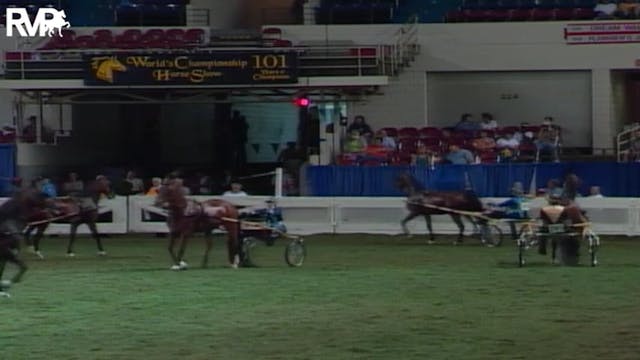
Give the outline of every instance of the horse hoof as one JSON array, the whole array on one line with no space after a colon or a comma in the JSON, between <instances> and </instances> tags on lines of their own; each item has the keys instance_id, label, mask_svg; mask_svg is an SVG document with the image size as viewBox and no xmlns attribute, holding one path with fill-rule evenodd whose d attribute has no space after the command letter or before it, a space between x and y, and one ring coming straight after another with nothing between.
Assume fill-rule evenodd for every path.
<instances>
[{"instance_id":1,"label":"horse hoof","mask_svg":"<svg viewBox=\"0 0 640 360\"><path fill-rule=\"evenodd\" d=\"M9 280L4 280L0 281L0 290L4 290L10 288L12 284L13 283Z\"/></svg>"},{"instance_id":2,"label":"horse hoof","mask_svg":"<svg viewBox=\"0 0 640 360\"><path fill-rule=\"evenodd\" d=\"M238 268L238 264L234 263L233 263L229 265L231 266L230 267L234 269L237 269Z\"/></svg>"},{"instance_id":3,"label":"horse hoof","mask_svg":"<svg viewBox=\"0 0 640 360\"><path fill-rule=\"evenodd\" d=\"M36 251L35 254L38 258L42 260L44 259L44 255L39 251Z\"/></svg>"},{"instance_id":4,"label":"horse hoof","mask_svg":"<svg viewBox=\"0 0 640 360\"><path fill-rule=\"evenodd\" d=\"M99 256L105 256L107 255L106 251L98 251L97 254Z\"/></svg>"},{"instance_id":5,"label":"horse hoof","mask_svg":"<svg viewBox=\"0 0 640 360\"><path fill-rule=\"evenodd\" d=\"M172 265L170 268L170 270L178 271L182 269L181 268L179 265Z\"/></svg>"},{"instance_id":6,"label":"horse hoof","mask_svg":"<svg viewBox=\"0 0 640 360\"><path fill-rule=\"evenodd\" d=\"M0 291L0 298L10 298L11 296L8 292Z\"/></svg>"},{"instance_id":7,"label":"horse hoof","mask_svg":"<svg viewBox=\"0 0 640 360\"><path fill-rule=\"evenodd\" d=\"M436 244L436 241L432 240L428 240L427 243L428 245L432 245Z\"/></svg>"},{"instance_id":8,"label":"horse hoof","mask_svg":"<svg viewBox=\"0 0 640 360\"><path fill-rule=\"evenodd\" d=\"M186 270L188 268L188 264L184 261L180 261L179 266L180 269L182 270Z\"/></svg>"},{"instance_id":9,"label":"horse hoof","mask_svg":"<svg viewBox=\"0 0 640 360\"><path fill-rule=\"evenodd\" d=\"M37 253L34 247L35 246L28 246L27 249L28 252L34 254L36 254Z\"/></svg>"},{"instance_id":10,"label":"horse hoof","mask_svg":"<svg viewBox=\"0 0 640 360\"><path fill-rule=\"evenodd\" d=\"M65 255L68 257L75 257L75 253L71 252L70 252Z\"/></svg>"}]
</instances>

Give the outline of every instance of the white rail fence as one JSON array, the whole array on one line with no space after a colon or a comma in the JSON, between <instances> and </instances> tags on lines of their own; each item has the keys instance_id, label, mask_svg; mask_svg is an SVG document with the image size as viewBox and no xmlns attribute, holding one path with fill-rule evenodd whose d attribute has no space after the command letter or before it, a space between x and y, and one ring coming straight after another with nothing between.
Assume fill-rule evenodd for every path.
<instances>
[{"instance_id":1,"label":"white rail fence","mask_svg":"<svg viewBox=\"0 0 640 360\"><path fill-rule=\"evenodd\" d=\"M277 202L283 211L285 222L291 233L304 235L322 233L341 233L401 234L400 220L407 214L404 198L320 197L283 197ZM154 197L144 196L129 196L100 201L101 218L97 226L101 233L115 234L134 233L164 233L168 232L163 211L153 206ZM586 210L597 233L603 235L640 235L640 198L604 198L598 199L584 198L578 200L580 206ZM457 234L457 228L448 216L439 215L432 217L435 234ZM225 199L241 207L263 207L266 197L239 197ZM415 218L409 225L410 230L417 234L426 234L426 225L423 218ZM61 223L53 223L47 230L47 234L64 234L69 232L69 224ZM530 202L530 214L535 217L544 203L544 199L535 199ZM222 197L194 196L198 200L203 200ZM78 233L88 233L87 226L80 226ZM466 234L470 232L472 228L470 224L466 222ZM482 199L486 202L497 202L502 199Z\"/></svg>"}]
</instances>

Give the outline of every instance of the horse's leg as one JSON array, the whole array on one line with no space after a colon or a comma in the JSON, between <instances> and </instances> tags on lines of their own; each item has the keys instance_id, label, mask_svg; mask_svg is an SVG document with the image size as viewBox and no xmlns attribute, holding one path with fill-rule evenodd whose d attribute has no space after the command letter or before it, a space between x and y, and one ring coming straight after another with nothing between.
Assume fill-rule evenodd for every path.
<instances>
[{"instance_id":1,"label":"horse's leg","mask_svg":"<svg viewBox=\"0 0 640 360\"><path fill-rule=\"evenodd\" d=\"M427 240L428 244L434 244L435 242L435 240L432 228L432 223L430 214L425 214L424 216L428 232L429 239Z\"/></svg>"},{"instance_id":2,"label":"horse's leg","mask_svg":"<svg viewBox=\"0 0 640 360\"><path fill-rule=\"evenodd\" d=\"M176 239L179 234L178 232L174 231L170 231L170 236L168 248L169 254L170 254L173 265L171 269L175 270L179 270L179 261L174 251L175 243L176 243Z\"/></svg>"},{"instance_id":3,"label":"horse's leg","mask_svg":"<svg viewBox=\"0 0 640 360\"><path fill-rule=\"evenodd\" d=\"M18 266L19 270L13 277L11 281L13 283L19 283L21 280L24 274L27 270L28 268L25 262L23 261L15 255L11 254L13 255L9 258L9 262L10 261Z\"/></svg>"},{"instance_id":4,"label":"horse's leg","mask_svg":"<svg viewBox=\"0 0 640 360\"><path fill-rule=\"evenodd\" d=\"M75 242L77 230L80 223L77 221L72 221L70 225L70 236L67 251L67 256L71 257L75 256L74 252L73 251L73 247Z\"/></svg>"},{"instance_id":5,"label":"horse's leg","mask_svg":"<svg viewBox=\"0 0 640 360\"><path fill-rule=\"evenodd\" d=\"M179 264L180 269L185 269L189 266L188 265L184 260L184 256L186 249L187 243L189 238L189 234L183 231L180 235L180 247L178 252L177 259L179 262L178 266Z\"/></svg>"},{"instance_id":6,"label":"horse's leg","mask_svg":"<svg viewBox=\"0 0 640 360\"><path fill-rule=\"evenodd\" d=\"M239 246L240 248L239 239L239 223L234 223L228 222L224 225L227 231L227 241L228 255L229 263L232 268L237 268L240 262L240 255Z\"/></svg>"},{"instance_id":7,"label":"horse's leg","mask_svg":"<svg viewBox=\"0 0 640 360\"><path fill-rule=\"evenodd\" d=\"M212 248L213 244L213 240L211 232L212 232L212 229L207 228L205 231L204 237L205 241L205 250L202 263L202 267L205 268L208 266L209 256L209 254Z\"/></svg>"},{"instance_id":8,"label":"horse's leg","mask_svg":"<svg viewBox=\"0 0 640 360\"><path fill-rule=\"evenodd\" d=\"M554 238L552 238L551 243L552 252L551 257L552 263L555 264L557 263L556 257L557 247L558 244L556 239Z\"/></svg>"},{"instance_id":9,"label":"horse's leg","mask_svg":"<svg viewBox=\"0 0 640 360\"><path fill-rule=\"evenodd\" d=\"M37 227L37 230L35 236L34 234L32 245L33 243L33 250L36 256L38 256L40 259L44 259L44 257L40 250L40 242L48 225L49 224L42 224ZM29 235L24 235L27 236Z\"/></svg>"},{"instance_id":10,"label":"horse's leg","mask_svg":"<svg viewBox=\"0 0 640 360\"><path fill-rule=\"evenodd\" d=\"M33 240L32 242L31 234L36 226L32 225L28 225L24 231L24 236L25 244L30 252L35 252L35 244Z\"/></svg>"},{"instance_id":11,"label":"horse's leg","mask_svg":"<svg viewBox=\"0 0 640 360\"><path fill-rule=\"evenodd\" d=\"M464 224L460 215L458 214L450 214L451 217L458 227L459 228L459 232L458 237L454 244L460 244L463 242L464 228L465 230Z\"/></svg>"},{"instance_id":12,"label":"horse's leg","mask_svg":"<svg viewBox=\"0 0 640 360\"><path fill-rule=\"evenodd\" d=\"M469 215L465 215L465 217L472 225L474 230L472 231L476 234L480 234L480 230L478 226L478 223L474 217Z\"/></svg>"},{"instance_id":13,"label":"horse's leg","mask_svg":"<svg viewBox=\"0 0 640 360\"><path fill-rule=\"evenodd\" d=\"M419 215L418 213L412 212L411 212L401 221L402 229L403 229L403 233L408 236L412 236L411 235L406 225L407 223Z\"/></svg>"},{"instance_id":14,"label":"horse's leg","mask_svg":"<svg viewBox=\"0 0 640 360\"><path fill-rule=\"evenodd\" d=\"M105 256L106 252L103 247L100 236L98 232L96 223L95 219L92 219L87 222L87 226L88 226L91 232L93 238L95 239L98 251L97 255L101 256Z\"/></svg>"}]
</instances>

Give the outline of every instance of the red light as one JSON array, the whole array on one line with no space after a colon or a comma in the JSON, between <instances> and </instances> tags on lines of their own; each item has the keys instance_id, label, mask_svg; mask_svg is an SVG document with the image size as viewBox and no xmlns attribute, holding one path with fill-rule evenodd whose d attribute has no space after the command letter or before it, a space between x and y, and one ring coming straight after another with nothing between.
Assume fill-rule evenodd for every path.
<instances>
[{"instance_id":1,"label":"red light","mask_svg":"<svg viewBox=\"0 0 640 360\"><path fill-rule=\"evenodd\" d=\"M307 98L297 98L295 101L296 105L300 107L306 107L310 105L310 100Z\"/></svg>"}]
</instances>

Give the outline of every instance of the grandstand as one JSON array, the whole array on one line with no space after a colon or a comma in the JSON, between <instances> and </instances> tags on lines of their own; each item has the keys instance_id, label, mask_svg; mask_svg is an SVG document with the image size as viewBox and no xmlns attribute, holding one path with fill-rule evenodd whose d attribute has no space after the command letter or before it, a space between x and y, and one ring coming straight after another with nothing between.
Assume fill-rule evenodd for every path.
<instances>
[{"instance_id":1,"label":"grandstand","mask_svg":"<svg viewBox=\"0 0 640 360\"><path fill-rule=\"evenodd\" d=\"M454 133L454 140L442 138L442 131L454 126L462 113L492 113L500 126L488 134L495 138L524 126L524 132L536 133L544 116L553 116L562 133L561 162L616 160L617 153L627 151L631 140L616 144L616 135L626 125L635 122L640 111L635 100L638 22L628 18L606 23L595 21L595 3L584 0L523 1L423 1L399 0L359 1L355 0L232 2L184 1L49 1L7 0L0 3L2 7L26 7L33 16L39 7L66 8L71 26L62 37L27 39L3 38L4 92L2 108L9 115L3 127L2 142L18 142L15 168L6 177L18 174L25 176L77 167L90 174L98 163L116 167L148 165L155 171L185 164L195 167L227 167L216 134L233 107L256 118L246 147L249 159L258 168L270 168L286 142L300 140L295 123L320 122L303 146L309 159L321 165L409 166L411 154L422 144L438 155L443 155L452 141L469 148L480 132ZM125 56L130 53L151 55L159 59L181 55L200 59L223 53L290 54L296 58L291 80L268 83L239 82L199 84L179 83L160 85L126 78L115 69L116 82L107 86L87 76L90 58ZM361 162L342 154L343 122L362 114L376 131L384 128L399 144L386 158ZM133 120L138 116L160 124L151 146L165 145L158 159L145 155L147 130ZM21 136L26 116L35 115L43 128L34 144ZM530 144L517 149L516 162L546 161ZM484 167L505 161L498 149L475 153ZM170 136L176 131L197 140L186 146ZM294 99L308 97L312 107L295 108ZM101 135L107 132L117 138L126 133L126 145ZM215 121L180 120L182 114ZM73 157L89 143L95 146ZM54 130L47 141L44 127Z\"/></svg>"}]
</instances>

